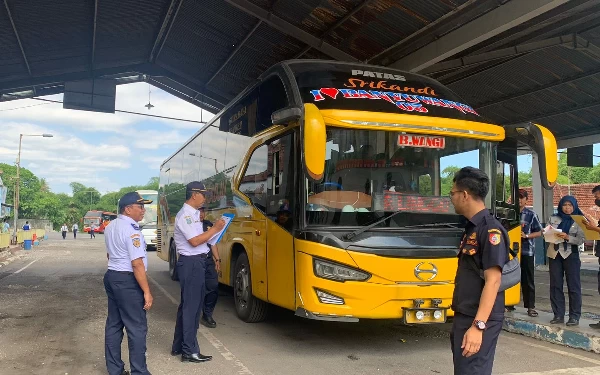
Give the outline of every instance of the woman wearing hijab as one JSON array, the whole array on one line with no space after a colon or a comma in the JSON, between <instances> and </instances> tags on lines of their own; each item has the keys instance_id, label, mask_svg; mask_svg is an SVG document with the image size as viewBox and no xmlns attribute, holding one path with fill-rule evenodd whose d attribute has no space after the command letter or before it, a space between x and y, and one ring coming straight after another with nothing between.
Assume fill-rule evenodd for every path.
<instances>
[{"instance_id":1,"label":"woman wearing hijab","mask_svg":"<svg viewBox=\"0 0 600 375\"><path fill-rule=\"evenodd\" d=\"M550 324L564 324L565 308L565 299L563 291L563 280L566 275L569 299L569 319L566 326L578 326L581 313L581 307L582 303L580 273L581 264L578 246L585 242L584 231L572 220L571 215L583 215L578 206L576 199L572 196L564 196L560 201L558 207L558 213L550 218L550 224L555 228L562 230L561 234L556 234L565 241L557 244L548 244L547 253L550 262L549 266L550 276L550 294L551 304L554 316Z\"/></svg>"}]
</instances>

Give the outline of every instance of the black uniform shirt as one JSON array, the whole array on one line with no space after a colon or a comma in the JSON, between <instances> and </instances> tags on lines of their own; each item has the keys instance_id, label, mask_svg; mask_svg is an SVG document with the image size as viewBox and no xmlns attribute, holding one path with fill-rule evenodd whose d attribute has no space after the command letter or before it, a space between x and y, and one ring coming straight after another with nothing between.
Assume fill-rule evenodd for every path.
<instances>
[{"instance_id":1,"label":"black uniform shirt","mask_svg":"<svg viewBox=\"0 0 600 375\"><path fill-rule=\"evenodd\" d=\"M213 223L211 221L207 220L203 220L202 223L203 227L203 231L206 232L213 226ZM212 249L212 245L208 244L206 245L211 249Z\"/></svg>"},{"instance_id":2,"label":"black uniform shirt","mask_svg":"<svg viewBox=\"0 0 600 375\"><path fill-rule=\"evenodd\" d=\"M467 223L460 246L458 255L459 259L452 304L453 311L475 318L484 286L484 282L478 271L474 269L473 264L465 257L472 257L479 268L485 270L496 266L501 268L508 262L508 254L509 238L507 232L498 220L490 214L489 209L484 209L472 217ZM488 320L502 320L504 315L505 301L505 292L499 292Z\"/></svg>"}]
</instances>

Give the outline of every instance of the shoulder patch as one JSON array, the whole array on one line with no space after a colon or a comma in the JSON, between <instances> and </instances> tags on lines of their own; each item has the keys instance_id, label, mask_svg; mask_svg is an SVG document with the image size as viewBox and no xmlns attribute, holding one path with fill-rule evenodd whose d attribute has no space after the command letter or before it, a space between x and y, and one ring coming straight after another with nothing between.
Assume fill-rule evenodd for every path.
<instances>
[{"instance_id":1,"label":"shoulder patch","mask_svg":"<svg viewBox=\"0 0 600 375\"><path fill-rule=\"evenodd\" d=\"M139 226L133 223L131 223L131 225L135 230L139 230L140 229Z\"/></svg>"},{"instance_id":2,"label":"shoulder patch","mask_svg":"<svg viewBox=\"0 0 600 375\"><path fill-rule=\"evenodd\" d=\"M132 241L134 247L139 248L141 246L141 242L139 237L137 238L133 238Z\"/></svg>"},{"instance_id":3,"label":"shoulder patch","mask_svg":"<svg viewBox=\"0 0 600 375\"><path fill-rule=\"evenodd\" d=\"M184 216L184 218L186 222L188 225L192 224L192 220L191 216Z\"/></svg>"},{"instance_id":4,"label":"shoulder patch","mask_svg":"<svg viewBox=\"0 0 600 375\"><path fill-rule=\"evenodd\" d=\"M476 233L474 232L470 235L469 239L472 240L476 240Z\"/></svg>"},{"instance_id":5,"label":"shoulder patch","mask_svg":"<svg viewBox=\"0 0 600 375\"><path fill-rule=\"evenodd\" d=\"M496 233L500 234L502 233L499 229L493 228L495 229L490 229L489 228L488 233Z\"/></svg>"},{"instance_id":6,"label":"shoulder patch","mask_svg":"<svg viewBox=\"0 0 600 375\"><path fill-rule=\"evenodd\" d=\"M139 238L140 236L140 234L139 233L135 233L130 236L132 238L137 238L135 237Z\"/></svg>"},{"instance_id":7,"label":"shoulder patch","mask_svg":"<svg viewBox=\"0 0 600 375\"><path fill-rule=\"evenodd\" d=\"M501 235L498 233L490 233L489 236L489 242L493 245L499 245L501 242Z\"/></svg>"}]
</instances>

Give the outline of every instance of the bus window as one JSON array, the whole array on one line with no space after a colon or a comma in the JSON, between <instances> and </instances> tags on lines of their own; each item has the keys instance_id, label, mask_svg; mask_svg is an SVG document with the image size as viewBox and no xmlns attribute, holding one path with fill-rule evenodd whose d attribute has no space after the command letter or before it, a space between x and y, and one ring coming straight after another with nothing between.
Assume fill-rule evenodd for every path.
<instances>
[{"instance_id":1,"label":"bus window","mask_svg":"<svg viewBox=\"0 0 600 375\"><path fill-rule=\"evenodd\" d=\"M266 212L267 202L266 203L267 190L272 185L268 183L272 177L268 175L268 145L262 145L254 150L241 183L240 182L239 190L251 199L253 205L263 212Z\"/></svg>"}]
</instances>

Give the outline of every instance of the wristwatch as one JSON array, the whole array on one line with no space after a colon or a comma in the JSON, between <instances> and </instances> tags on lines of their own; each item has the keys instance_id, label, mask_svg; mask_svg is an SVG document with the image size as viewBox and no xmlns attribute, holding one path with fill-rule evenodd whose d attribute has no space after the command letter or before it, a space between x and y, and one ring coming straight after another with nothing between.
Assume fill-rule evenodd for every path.
<instances>
[{"instance_id":1,"label":"wristwatch","mask_svg":"<svg viewBox=\"0 0 600 375\"><path fill-rule=\"evenodd\" d=\"M526 239L530 238L528 236L528 234L525 235Z\"/></svg>"},{"instance_id":2,"label":"wristwatch","mask_svg":"<svg viewBox=\"0 0 600 375\"><path fill-rule=\"evenodd\" d=\"M474 320L473 325L473 326L482 331L486 329L486 322L479 320Z\"/></svg>"}]
</instances>

